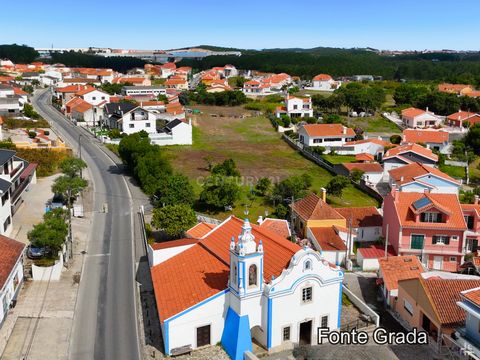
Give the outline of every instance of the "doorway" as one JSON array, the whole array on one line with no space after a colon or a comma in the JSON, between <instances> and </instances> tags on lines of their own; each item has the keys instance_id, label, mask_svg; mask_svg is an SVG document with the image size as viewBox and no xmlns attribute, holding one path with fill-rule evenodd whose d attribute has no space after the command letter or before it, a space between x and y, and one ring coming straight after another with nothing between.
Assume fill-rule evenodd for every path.
<instances>
[{"instance_id":1,"label":"doorway","mask_svg":"<svg viewBox=\"0 0 480 360\"><path fill-rule=\"evenodd\" d=\"M442 268L443 256L434 256L433 267L433 269L437 270L441 270Z\"/></svg>"},{"instance_id":2,"label":"doorway","mask_svg":"<svg viewBox=\"0 0 480 360\"><path fill-rule=\"evenodd\" d=\"M312 326L312 320L311 320L304 322L300 323L299 342L300 345L309 345L311 344Z\"/></svg>"},{"instance_id":3,"label":"doorway","mask_svg":"<svg viewBox=\"0 0 480 360\"><path fill-rule=\"evenodd\" d=\"M205 346L206 345L210 345L210 325L205 325L207 326L198 327L197 330L197 347Z\"/></svg>"}]
</instances>

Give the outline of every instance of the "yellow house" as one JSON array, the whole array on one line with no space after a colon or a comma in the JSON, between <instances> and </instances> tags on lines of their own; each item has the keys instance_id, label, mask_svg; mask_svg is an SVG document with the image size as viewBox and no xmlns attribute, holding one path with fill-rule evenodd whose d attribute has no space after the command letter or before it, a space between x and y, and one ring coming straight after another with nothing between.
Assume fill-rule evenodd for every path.
<instances>
[{"instance_id":1,"label":"yellow house","mask_svg":"<svg viewBox=\"0 0 480 360\"><path fill-rule=\"evenodd\" d=\"M291 205L292 213L292 218L294 225L296 231L304 237L307 237L307 228L320 227L326 227L337 226L343 228L347 227L346 219L326 202L326 193L325 189L322 189L322 198L313 193L300 200L295 202Z\"/></svg>"}]
</instances>

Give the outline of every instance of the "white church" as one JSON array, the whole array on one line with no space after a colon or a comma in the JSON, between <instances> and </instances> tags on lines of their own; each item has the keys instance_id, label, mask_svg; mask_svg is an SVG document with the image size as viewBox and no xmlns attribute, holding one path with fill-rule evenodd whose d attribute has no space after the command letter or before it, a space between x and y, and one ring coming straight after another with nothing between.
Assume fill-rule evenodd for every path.
<instances>
[{"instance_id":1,"label":"white church","mask_svg":"<svg viewBox=\"0 0 480 360\"><path fill-rule=\"evenodd\" d=\"M208 229L193 246L183 246L167 260L152 267L151 271L166 355L176 354L182 348L196 348L221 342L228 355L235 360L243 360L244 352L252 350L252 338L270 352L289 348L294 344L316 344L317 327L329 327L331 331L339 328L342 302L342 283L344 274L340 268L326 261L319 252L293 243L272 230L232 216L212 229ZM175 240L181 245L184 240Z\"/></svg>"}]
</instances>

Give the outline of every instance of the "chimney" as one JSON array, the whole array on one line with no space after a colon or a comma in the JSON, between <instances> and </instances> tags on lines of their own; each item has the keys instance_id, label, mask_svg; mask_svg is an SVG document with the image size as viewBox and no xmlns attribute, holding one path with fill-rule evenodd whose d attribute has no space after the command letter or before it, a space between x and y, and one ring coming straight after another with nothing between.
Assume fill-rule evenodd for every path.
<instances>
[{"instance_id":1,"label":"chimney","mask_svg":"<svg viewBox=\"0 0 480 360\"><path fill-rule=\"evenodd\" d=\"M424 188L424 193L426 194L430 193L430 189L426 188L425 190Z\"/></svg>"},{"instance_id":2,"label":"chimney","mask_svg":"<svg viewBox=\"0 0 480 360\"><path fill-rule=\"evenodd\" d=\"M343 127L343 134L346 134L347 133L347 129L344 125Z\"/></svg>"},{"instance_id":3,"label":"chimney","mask_svg":"<svg viewBox=\"0 0 480 360\"><path fill-rule=\"evenodd\" d=\"M404 180L404 176L401 176L400 181L403 182Z\"/></svg>"},{"instance_id":4,"label":"chimney","mask_svg":"<svg viewBox=\"0 0 480 360\"><path fill-rule=\"evenodd\" d=\"M479 204L479 195L474 195L474 204L477 205Z\"/></svg>"},{"instance_id":5,"label":"chimney","mask_svg":"<svg viewBox=\"0 0 480 360\"><path fill-rule=\"evenodd\" d=\"M326 201L326 189L322 187L321 189L322 195L322 199L325 203Z\"/></svg>"},{"instance_id":6,"label":"chimney","mask_svg":"<svg viewBox=\"0 0 480 360\"><path fill-rule=\"evenodd\" d=\"M429 109L427 105L426 110L426 112L429 112Z\"/></svg>"},{"instance_id":7,"label":"chimney","mask_svg":"<svg viewBox=\"0 0 480 360\"><path fill-rule=\"evenodd\" d=\"M257 222L260 226L263 222L263 217L260 215L258 218Z\"/></svg>"}]
</instances>

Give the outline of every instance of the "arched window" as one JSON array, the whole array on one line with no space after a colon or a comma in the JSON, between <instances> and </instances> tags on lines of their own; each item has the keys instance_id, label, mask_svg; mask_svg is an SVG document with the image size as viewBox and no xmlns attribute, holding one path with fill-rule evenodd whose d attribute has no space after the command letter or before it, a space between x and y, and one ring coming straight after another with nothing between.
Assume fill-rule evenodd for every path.
<instances>
[{"instance_id":1,"label":"arched window","mask_svg":"<svg viewBox=\"0 0 480 360\"><path fill-rule=\"evenodd\" d=\"M306 260L304 264L304 270L311 270L312 266L312 265L310 260Z\"/></svg>"},{"instance_id":2,"label":"arched window","mask_svg":"<svg viewBox=\"0 0 480 360\"><path fill-rule=\"evenodd\" d=\"M257 266L254 264L249 266L249 276L248 285L251 286L256 286L257 284Z\"/></svg>"}]
</instances>

